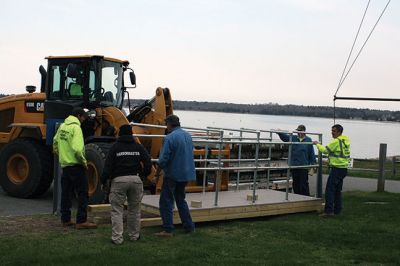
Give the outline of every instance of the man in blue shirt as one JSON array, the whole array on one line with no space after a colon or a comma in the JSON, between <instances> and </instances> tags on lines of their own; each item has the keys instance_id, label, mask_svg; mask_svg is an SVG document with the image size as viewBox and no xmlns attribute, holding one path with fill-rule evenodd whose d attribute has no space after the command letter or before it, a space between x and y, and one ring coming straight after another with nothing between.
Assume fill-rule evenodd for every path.
<instances>
[{"instance_id":1,"label":"man in blue shirt","mask_svg":"<svg viewBox=\"0 0 400 266\"><path fill-rule=\"evenodd\" d=\"M165 120L168 132L166 137L157 163L159 167L156 174L156 182L160 174L162 168L164 172L164 176L159 203L161 216L164 230L156 235L163 237L172 237L174 229L173 220L173 210L175 201L185 232L192 233L195 229L185 197L185 188L188 182L196 179L193 151L193 146L192 139L189 133L180 128L179 116L173 115L169 115Z\"/></svg>"},{"instance_id":2,"label":"man in blue shirt","mask_svg":"<svg viewBox=\"0 0 400 266\"><path fill-rule=\"evenodd\" d=\"M303 144L293 144L290 165L293 166L305 166L317 163L316 162L315 154L314 152L313 145ZM306 168L298 168L291 170L293 181L293 187L294 193L309 196L308 169ZM311 138L305 135L306 129L304 125L299 125L295 131L300 131L297 136L293 135L290 140L290 134L278 133L279 136L282 141L287 142L291 141L294 142L312 142Z\"/></svg>"}]
</instances>

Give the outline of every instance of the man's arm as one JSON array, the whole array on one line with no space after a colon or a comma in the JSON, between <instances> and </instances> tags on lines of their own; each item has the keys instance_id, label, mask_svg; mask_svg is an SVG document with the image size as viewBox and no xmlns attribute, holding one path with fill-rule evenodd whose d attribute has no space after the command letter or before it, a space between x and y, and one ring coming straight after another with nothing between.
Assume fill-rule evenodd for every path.
<instances>
[{"instance_id":1,"label":"man's arm","mask_svg":"<svg viewBox=\"0 0 400 266\"><path fill-rule=\"evenodd\" d=\"M167 165L170 159L172 151L171 146L172 144L170 139L169 138L165 138L164 144L160 154L159 159L157 163L161 168L165 168Z\"/></svg>"},{"instance_id":2,"label":"man's arm","mask_svg":"<svg viewBox=\"0 0 400 266\"><path fill-rule=\"evenodd\" d=\"M85 149L84 144L82 131L80 127L78 126L74 126L73 128L73 132L71 141L71 145L72 149L74 152L77 159L82 165L86 166L87 164L87 162L85 156Z\"/></svg>"},{"instance_id":3,"label":"man's arm","mask_svg":"<svg viewBox=\"0 0 400 266\"><path fill-rule=\"evenodd\" d=\"M321 145L318 141L313 141L313 144L315 144L318 150L323 153L328 154L335 151L338 145L338 140L336 139L334 139L326 146Z\"/></svg>"},{"instance_id":4,"label":"man's arm","mask_svg":"<svg viewBox=\"0 0 400 266\"><path fill-rule=\"evenodd\" d=\"M115 155L115 146L113 145L110 149L104 164L103 172L101 177L101 181L104 186L111 175L112 167Z\"/></svg>"},{"instance_id":5,"label":"man's arm","mask_svg":"<svg viewBox=\"0 0 400 266\"><path fill-rule=\"evenodd\" d=\"M152 183L157 184L159 179L161 175L162 168L157 164L156 167L156 171L154 176L152 180Z\"/></svg>"},{"instance_id":6,"label":"man's arm","mask_svg":"<svg viewBox=\"0 0 400 266\"><path fill-rule=\"evenodd\" d=\"M152 165L151 164L151 158L149 154L145 148L141 145L140 144L141 149L140 153L141 159L142 164L143 162L143 176L146 177L151 173L151 169Z\"/></svg>"},{"instance_id":7,"label":"man's arm","mask_svg":"<svg viewBox=\"0 0 400 266\"><path fill-rule=\"evenodd\" d=\"M285 142L289 142L290 138L289 134L281 133L277 133L280 139Z\"/></svg>"}]
</instances>

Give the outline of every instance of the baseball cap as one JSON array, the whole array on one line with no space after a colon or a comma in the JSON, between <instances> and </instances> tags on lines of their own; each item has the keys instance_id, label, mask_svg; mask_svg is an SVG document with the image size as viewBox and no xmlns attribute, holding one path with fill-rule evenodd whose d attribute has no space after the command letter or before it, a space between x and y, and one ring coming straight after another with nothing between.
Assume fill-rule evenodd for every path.
<instances>
[{"instance_id":1,"label":"baseball cap","mask_svg":"<svg viewBox=\"0 0 400 266\"><path fill-rule=\"evenodd\" d=\"M299 125L296 130L297 131L304 131L305 132L306 131L306 127L303 125Z\"/></svg>"},{"instance_id":2,"label":"baseball cap","mask_svg":"<svg viewBox=\"0 0 400 266\"><path fill-rule=\"evenodd\" d=\"M73 108L73 109L71 113L72 115L77 117L79 115L84 117L87 118L88 116L87 112L82 108L80 107L77 107Z\"/></svg>"}]
</instances>

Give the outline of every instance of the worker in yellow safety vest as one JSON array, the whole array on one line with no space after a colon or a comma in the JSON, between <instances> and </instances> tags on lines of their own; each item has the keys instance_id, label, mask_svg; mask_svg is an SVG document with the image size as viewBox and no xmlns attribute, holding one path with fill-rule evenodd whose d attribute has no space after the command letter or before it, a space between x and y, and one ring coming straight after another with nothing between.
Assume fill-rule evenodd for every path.
<instances>
[{"instance_id":1,"label":"worker in yellow safety vest","mask_svg":"<svg viewBox=\"0 0 400 266\"><path fill-rule=\"evenodd\" d=\"M341 213L342 207L342 198L341 191L342 193L343 180L346 176L350 157L350 142L348 136L342 135L343 131L343 127L338 124L334 124L331 129L333 140L326 146L321 145L317 140L313 142L319 151L328 155L329 168L330 168L328 180L326 185L325 196L325 209L323 214L320 215L323 217L332 217Z\"/></svg>"}]
</instances>

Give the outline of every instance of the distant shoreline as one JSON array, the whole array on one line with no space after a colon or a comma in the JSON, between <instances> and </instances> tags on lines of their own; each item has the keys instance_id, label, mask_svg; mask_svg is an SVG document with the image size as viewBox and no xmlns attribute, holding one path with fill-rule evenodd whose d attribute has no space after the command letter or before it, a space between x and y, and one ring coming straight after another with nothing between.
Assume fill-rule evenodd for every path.
<instances>
[{"instance_id":1,"label":"distant shoreline","mask_svg":"<svg viewBox=\"0 0 400 266\"><path fill-rule=\"evenodd\" d=\"M300 117L319 118L333 119L333 117L323 117L309 116L293 115L289 115L269 114L265 114L251 113L247 113L227 112L221 111L203 110L199 110L179 109L174 107L174 110L179 111L184 111L203 112L207 112L226 113L237 114L241 114L262 115L281 116ZM400 121L388 121L370 120L366 120L354 118L349 119L336 117L336 119L346 120L355 121L366 122L370 122L389 123L387 124L393 123L397 123Z\"/></svg>"},{"instance_id":2,"label":"distant shoreline","mask_svg":"<svg viewBox=\"0 0 400 266\"><path fill-rule=\"evenodd\" d=\"M196 101L189 101L173 100L174 110L205 111L233 113L269 115L290 116L315 117L322 118L333 118L334 114L334 107L322 106L285 105L274 104L276 103L260 104L241 104L218 102ZM336 119L343 119L365 121L392 122L400 122L400 111L379 110L354 108L348 108L338 107L335 109ZM146 100L130 100L134 104L139 105Z\"/></svg>"},{"instance_id":3,"label":"distant shoreline","mask_svg":"<svg viewBox=\"0 0 400 266\"><path fill-rule=\"evenodd\" d=\"M313 106L295 105L291 104L287 105L282 105L274 103L262 104L241 104L221 102L195 101L189 101L173 100L174 109L179 110L200 111L223 112L227 113L250 114L270 115L289 116L314 117L323 118L333 118L334 114L334 108L327 106ZM378 110L363 108L348 108L338 107L335 109L336 119L343 119L365 121L392 122L400 122L400 111ZM133 105L140 105L147 100L138 99L136 100L131 100ZM1 94L0 92L0 98L9 95Z\"/></svg>"}]
</instances>

